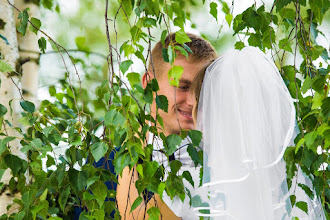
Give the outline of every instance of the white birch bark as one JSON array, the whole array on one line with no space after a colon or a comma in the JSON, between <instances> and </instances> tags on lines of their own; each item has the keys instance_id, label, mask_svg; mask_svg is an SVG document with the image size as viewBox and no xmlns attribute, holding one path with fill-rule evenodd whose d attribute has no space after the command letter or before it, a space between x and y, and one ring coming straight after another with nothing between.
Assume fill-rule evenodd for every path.
<instances>
[{"instance_id":1,"label":"white birch bark","mask_svg":"<svg viewBox=\"0 0 330 220\"><path fill-rule=\"evenodd\" d=\"M27 30L25 36L23 36L20 34L17 35L18 39L18 44L20 60L30 60L21 66L22 70L22 76L21 81L22 83L23 97L27 100L34 103L37 106L38 79L38 64L37 62L39 58L39 54L31 52L33 51L37 52L39 51L38 42L38 38L36 34L31 31ZM28 8L30 9L28 12L30 18L35 17L39 19L40 15L38 6L34 4L28 4L23 0L15 0L15 6L21 10ZM15 18L19 17L17 11L15 14Z\"/></svg>"},{"instance_id":2,"label":"white birch bark","mask_svg":"<svg viewBox=\"0 0 330 220\"><path fill-rule=\"evenodd\" d=\"M0 17L5 23L4 29L0 30L2 35L6 37L10 45L8 45L2 40L0 40L0 47L2 59L8 62L11 66L15 67L19 57L17 39L15 20L13 8L10 6L6 0L0 0ZM7 73L0 72L1 81L0 94L0 103L7 107L8 111L4 118L9 121L14 127L18 125L17 119L18 119L20 110L19 103L20 98L19 91L14 84L13 81L19 86L19 78L17 75L13 75L12 78L9 78ZM9 205L17 195L10 195L7 190L0 195L0 214L7 213L7 205ZM19 150L20 145L18 140L17 140L10 143L12 153L22 156ZM18 136L17 132L8 125L6 125L0 129L5 131L10 136ZM9 170L7 169L1 180L2 183L8 184L11 177ZM12 107L13 111L11 118L10 113L9 101L12 100ZM10 0L10 2L14 3L14 0ZM13 206L12 210L16 208Z\"/></svg>"}]
</instances>

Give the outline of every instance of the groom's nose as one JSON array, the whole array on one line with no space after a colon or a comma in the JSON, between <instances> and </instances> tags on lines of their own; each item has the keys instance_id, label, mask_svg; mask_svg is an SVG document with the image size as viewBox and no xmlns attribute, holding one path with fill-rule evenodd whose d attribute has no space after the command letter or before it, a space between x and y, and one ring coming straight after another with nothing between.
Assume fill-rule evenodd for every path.
<instances>
[{"instance_id":1,"label":"groom's nose","mask_svg":"<svg viewBox=\"0 0 330 220\"><path fill-rule=\"evenodd\" d=\"M192 106L195 104L194 94L193 96L192 92L190 92L187 94L187 98L186 101L187 105Z\"/></svg>"}]
</instances>

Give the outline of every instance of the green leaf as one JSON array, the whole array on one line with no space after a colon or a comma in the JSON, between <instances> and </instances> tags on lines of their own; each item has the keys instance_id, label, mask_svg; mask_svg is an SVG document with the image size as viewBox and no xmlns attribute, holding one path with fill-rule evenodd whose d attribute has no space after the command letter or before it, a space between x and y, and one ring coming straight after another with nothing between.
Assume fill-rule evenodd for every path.
<instances>
[{"instance_id":1,"label":"green leaf","mask_svg":"<svg viewBox=\"0 0 330 220\"><path fill-rule=\"evenodd\" d=\"M292 0L277 0L275 6L276 4L276 12L277 12L284 7L290 3L294 1Z\"/></svg>"},{"instance_id":2,"label":"green leaf","mask_svg":"<svg viewBox=\"0 0 330 220\"><path fill-rule=\"evenodd\" d=\"M106 113L105 117L104 121L105 119L105 124L108 125L118 126L119 125L123 125L125 121L125 118L121 115L123 114L121 114L114 109L110 110L110 111Z\"/></svg>"},{"instance_id":3,"label":"green leaf","mask_svg":"<svg viewBox=\"0 0 330 220\"><path fill-rule=\"evenodd\" d=\"M31 102L25 100L21 100L20 103L21 107L26 111L32 113L35 111L35 105Z\"/></svg>"},{"instance_id":4,"label":"green leaf","mask_svg":"<svg viewBox=\"0 0 330 220\"><path fill-rule=\"evenodd\" d=\"M105 211L101 209L94 211L93 216L94 216L96 220L101 220L106 219L105 216Z\"/></svg>"},{"instance_id":5,"label":"green leaf","mask_svg":"<svg viewBox=\"0 0 330 220\"><path fill-rule=\"evenodd\" d=\"M176 150L178 145L179 147L182 141L181 137L179 135L175 134L172 134L166 137L166 150L168 155L170 155L174 153Z\"/></svg>"},{"instance_id":6,"label":"green leaf","mask_svg":"<svg viewBox=\"0 0 330 220\"><path fill-rule=\"evenodd\" d=\"M70 194L70 186L65 186L64 190L62 190L64 189L60 190L60 192L58 200L61 210L64 211L66 207L67 201Z\"/></svg>"},{"instance_id":7,"label":"green leaf","mask_svg":"<svg viewBox=\"0 0 330 220\"><path fill-rule=\"evenodd\" d=\"M88 175L86 171L78 171L74 169L71 168L68 172L70 182L74 189L78 192L82 190L83 190L87 183L88 177Z\"/></svg>"},{"instance_id":8,"label":"green leaf","mask_svg":"<svg viewBox=\"0 0 330 220\"><path fill-rule=\"evenodd\" d=\"M32 17L30 21L34 26L30 25L29 28L33 33L37 34L39 29L40 29L41 25L41 21L39 19Z\"/></svg>"},{"instance_id":9,"label":"green leaf","mask_svg":"<svg viewBox=\"0 0 330 220\"><path fill-rule=\"evenodd\" d=\"M242 49L245 47L244 43L241 41L239 41L235 43L235 49L241 50Z\"/></svg>"},{"instance_id":10,"label":"green leaf","mask_svg":"<svg viewBox=\"0 0 330 220\"><path fill-rule=\"evenodd\" d=\"M188 36L183 29L181 29L175 33L175 41L180 44L187 43L187 42L191 42L191 40Z\"/></svg>"},{"instance_id":11,"label":"green leaf","mask_svg":"<svg viewBox=\"0 0 330 220\"><path fill-rule=\"evenodd\" d=\"M197 130L189 130L188 133L188 135L192 141L193 145L195 146L199 146L200 142L202 138L202 132L201 132Z\"/></svg>"},{"instance_id":12,"label":"green leaf","mask_svg":"<svg viewBox=\"0 0 330 220\"><path fill-rule=\"evenodd\" d=\"M310 89L313 83L312 79L308 76L305 78L305 80L302 87L301 88L302 93L304 94L306 93L308 89Z\"/></svg>"},{"instance_id":13,"label":"green leaf","mask_svg":"<svg viewBox=\"0 0 330 220\"><path fill-rule=\"evenodd\" d=\"M10 154L7 154L4 158L4 160L6 164L12 171L14 175L18 174L18 173L22 168L23 164L22 159L21 160L18 156Z\"/></svg>"},{"instance_id":14,"label":"green leaf","mask_svg":"<svg viewBox=\"0 0 330 220\"><path fill-rule=\"evenodd\" d=\"M217 10L217 6L218 6L215 2L211 2L210 5L210 11L209 11L212 16L217 20L218 11Z\"/></svg>"},{"instance_id":15,"label":"green leaf","mask_svg":"<svg viewBox=\"0 0 330 220\"><path fill-rule=\"evenodd\" d=\"M131 72L126 75L126 76L128 80L129 81L131 86L133 86L135 84L139 84L140 82L140 74L135 72Z\"/></svg>"},{"instance_id":16,"label":"green leaf","mask_svg":"<svg viewBox=\"0 0 330 220\"><path fill-rule=\"evenodd\" d=\"M330 117L330 97L326 97L328 98L324 98L322 101L321 112L323 116L326 119L324 120L328 120Z\"/></svg>"},{"instance_id":17,"label":"green leaf","mask_svg":"<svg viewBox=\"0 0 330 220\"><path fill-rule=\"evenodd\" d=\"M156 207L152 207L147 210L147 211L149 218L149 220L158 220L159 218L160 213L159 208Z\"/></svg>"},{"instance_id":18,"label":"green leaf","mask_svg":"<svg viewBox=\"0 0 330 220\"><path fill-rule=\"evenodd\" d=\"M192 144L189 144L187 150L187 151L189 154L195 165L196 167L198 164L202 164L202 162L200 158L196 149Z\"/></svg>"},{"instance_id":19,"label":"green leaf","mask_svg":"<svg viewBox=\"0 0 330 220\"><path fill-rule=\"evenodd\" d=\"M126 61L121 62L120 66L120 70L121 70L123 74L126 73L129 68L133 63L134 62L130 60L126 60Z\"/></svg>"},{"instance_id":20,"label":"green leaf","mask_svg":"<svg viewBox=\"0 0 330 220\"><path fill-rule=\"evenodd\" d=\"M301 183L298 183L298 186L302 188L312 201L313 199L314 201L314 195L311 189L307 186Z\"/></svg>"},{"instance_id":21,"label":"green leaf","mask_svg":"<svg viewBox=\"0 0 330 220\"><path fill-rule=\"evenodd\" d=\"M225 17L225 18L227 22L229 27L231 26L231 23L233 19L233 15L231 14L227 14Z\"/></svg>"},{"instance_id":22,"label":"green leaf","mask_svg":"<svg viewBox=\"0 0 330 220\"><path fill-rule=\"evenodd\" d=\"M7 108L1 104L0 105L0 117L4 116L7 112Z\"/></svg>"},{"instance_id":23,"label":"green leaf","mask_svg":"<svg viewBox=\"0 0 330 220\"><path fill-rule=\"evenodd\" d=\"M31 146L35 149L39 151L42 151L43 150L42 147L43 149L42 144L43 144L41 140L42 139L37 138L35 139L33 139L30 143Z\"/></svg>"},{"instance_id":24,"label":"green leaf","mask_svg":"<svg viewBox=\"0 0 330 220\"><path fill-rule=\"evenodd\" d=\"M18 19L20 19L20 22L18 27L17 28L18 32L20 32L23 36L25 35L28 23L28 20L29 16L26 10L24 10L19 13Z\"/></svg>"},{"instance_id":25,"label":"green leaf","mask_svg":"<svg viewBox=\"0 0 330 220\"><path fill-rule=\"evenodd\" d=\"M141 164L138 164L136 167L136 169L139 175L142 177L144 176L143 172L143 168Z\"/></svg>"},{"instance_id":26,"label":"green leaf","mask_svg":"<svg viewBox=\"0 0 330 220\"><path fill-rule=\"evenodd\" d=\"M28 207L29 207L33 204L31 204L35 198L35 191L33 190L28 190L30 191L26 191L22 196L22 201L25 207L28 209Z\"/></svg>"},{"instance_id":27,"label":"green leaf","mask_svg":"<svg viewBox=\"0 0 330 220\"><path fill-rule=\"evenodd\" d=\"M169 165L170 165L171 171L172 174L176 174L179 170L181 168L182 164L181 162L177 160L172 160L174 161L171 161Z\"/></svg>"},{"instance_id":28,"label":"green leaf","mask_svg":"<svg viewBox=\"0 0 330 220\"><path fill-rule=\"evenodd\" d=\"M154 92L158 91L159 90L159 86L157 81L154 77L151 81L151 87Z\"/></svg>"},{"instance_id":29,"label":"green leaf","mask_svg":"<svg viewBox=\"0 0 330 220\"><path fill-rule=\"evenodd\" d=\"M98 181L92 185L91 188L92 193L96 196L96 199L100 207L102 207L103 203L104 203L107 196L107 187L102 181Z\"/></svg>"},{"instance_id":30,"label":"green leaf","mask_svg":"<svg viewBox=\"0 0 330 220\"><path fill-rule=\"evenodd\" d=\"M164 182L161 182L158 187L158 190L157 191L160 197L162 198L163 197L163 193L165 189L166 186Z\"/></svg>"},{"instance_id":31,"label":"green leaf","mask_svg":"<svg viewBox=\"0 0 330 220\"><path fill-rule=\"evenodd\" d=\"M156 103L158 107L166 112L168 112L168 101L166 97L167 96L161 95L157 95L156 98Z\"/></svg>"},{"instance_id":32,"label":"green leaf","mask_svg":"<svg viewBox=\"0 0 330 220\"><path fill-rule=\"evenodd\" d=\"M152 162L147 163L146 168L145 176L146 174L146 176L153 177L157 170L159 166L158 162L154 161L150 161Z\"/></svg>"},{"instance_id":33,"label":"green leaf","mask_svg":"<svg viewBox=\"0 0 330 220\"><path fill-rule=\"evenodd\" d=\"M13 67L8 63L6 61L2 60L0 60L0 72L7 73L5 72L10 72L14 71Z\"/></svg>"},{"instance_id":34,"label":"green leaf","mask_svg":"<svg viewBox=\"0 0 330 220\"><path fill-rule=\"evenodd\" d=\"M0 169L0 183L2 178L2 177L5 171L5 169Z\"/></svg>"},{"instance_id":35,"label":"green leaf","mask_svg":"<svg viewBox=\"0 0 330 220\"><path fill-rule=\"evenodd\" d=\"M176 50L180 51L180 53L186 57L188 60L188 53L183 47L176 45L175 48Z\"/></svg>"},{"instance_id":36,"label":"green leaf","mask_svg":"<svg viewBox=\"0 0 330 220\"><path fill-rule=\"evenodd\" d=\"M251 34L248 40L249 45L252 46L259 47L262 51L263 49L262 36L259 34L253 34L255 33Z\"/></svg>"},{"instance_id":37,"label":"green leaf","mask_svg":"<svg viewBox=\"0 0 330 220\"><path fill-rule=\"evenodd\" d=\"M44 37L41 37L38 41L39 48L42 53L44 54L46 49L47 43Z\"/></svg>"},{"instance_id":38,"label":"green leaf","mask_svg":"<svg viewBox=\"0 0 330 220\"><path fill-rule=\"evenodd\" d=\"M44 8L45 7L47 9L52 10L53 4L53 0L41 0L41 2Z\"/></svg>"},{"instance_id":39,"label":"green leaf","mask_svg":"<svg viewBox=\"0 0 330 220\"><path fill-rule=\"evenodd\" d=\"M168 75L169 78L173 78L170 82L170 84L178 87L179 85L179 79L180 79L182 74L184 70L182 66L174 66L169 70Z\"/></svg>"},{"instance_id":40,"label":"green leaf","mask_svg":"<svg viewBox=\"0 0 330 220\"><path fill-rule=\"evenodd\" d=\"M306 202L300 201L298 202L296 202L295 205L296 206L300 209L303 210L307 215L308 213L308 206Z\"/></svg>"},{"instance_id":41,"label":"green leaf","mask_svg":"<svg viewBox=\"0 0 330 220\"><path fill-rule=\"evenodd\" d=\"M289 39L287 38L285 38L279 41L279 48L289 52L292 52L291 43Z\"/></svg>"},{"instance_id":42,"label":"green leaf","mask_svg":"<svg viewBox=\"0 0 330 220\"><path fill-rule=\"evenodd\" d=\"M194 182L192 177L189 171L184 171L182 175L184 179L185 178L194 188Z\"/></svg>"},{"instance_id":43,"label":"green leaf","mask_svg":"<svg viewBox=\"0 0 330 220\"><path fill-rule=\"evenodd\" d=\"M186 51L187 50L189 53L193 54L193 51L189 48L190 47L185 44L182 44L182 45Z\"/></svg>"},{"instance_id":44,"label":"green leaf","mask_svg":"<svg viewBox=\"0 0 330 220\"><path fill-rule=\"evenodd\" d=\"M246 22L247 26L254 28L255 30L259 30L261 27L261 22L260 22L262 18L261 17L255 10L254 6L251 7L247 9L247 10L243 12L243 15L242 20Z\"/></svg>"},{"instance_id":45,"label":"green leaf","mask_svg":"<svg viewBox=\"0 0 330 220\"><path fill-rule=\"evenodd\" d=\"M13 140L17 138L14 137L6 137L2 139L0 139L0 156L7 148L8 141L9 142Z\"/></svg>"},{"instance_id":46,"label":"green leaf","mask_svg":"<svg viewBox=\"0 0 330 220\"><path fill-rule=\"evenodd\" d=\"M79 36L75 38L75 42L78 49L84 51L88 51L88 47L87 49L85 45L86 39L87 38L80 36Z\"/></svg>"},{"instance_id":47,"label":"green leaf","mask_svg":"<svg viewBox=\"0 0 330 220\"><path fill-rule=\"evenodd\" d=\"M169 57L168 52L168 48L164 48L162 49L162 53L163 59L164 61L169 63Z\"/></svg>"},{"instance_id":48,"label":"green leaf","mask_svg":"<svg viewBox=\"0 0 330 220\"><path fill-rule=\"evenodd\" d=\"M176 55L173 47L170 45L167 50L168 60L171 65L174 61L176 56ZM164 55L163 58L165 59Z\"/></svg>"},{"instance_id":49,"label":"green leaf","mask_svg":"<svg viewBox=\"0 0 330 220\"><path fill-rule=\"evenodd\" d=\"M168 31L166 30L164 30L161 35L161 42L163 46L164 48L165 46L165 41Z\"/></svg>"},{"instance_id":50,"label":"green leaf","mask_svg":"<svg viewBox=\"0 0 330 220\"><path fill-rule=\"evenodd\" d=\"M103 142L96 142L98 143L94 143L91 147L91 152L95 160L95 162L97 162L105 155L109 148L108 144L107 144Z\"/></svg>"},{"instance_id":51,"label":"green leaf","mask_svg":"<svg viewBox=\"0 0 330 220\"><path fill-rule=\"evenodd\" d=\"M139 196L133 203L131 207L130 213L131 212L137 208L142 202L143 201L142 197Z\"/></svg>"}]
</instances>

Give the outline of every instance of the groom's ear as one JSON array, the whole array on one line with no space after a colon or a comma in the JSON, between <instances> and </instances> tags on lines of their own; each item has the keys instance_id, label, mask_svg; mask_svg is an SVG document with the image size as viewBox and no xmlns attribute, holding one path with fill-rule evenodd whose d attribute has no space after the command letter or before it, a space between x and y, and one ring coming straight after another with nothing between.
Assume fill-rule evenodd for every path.
<instances>
[{"instance_id":1,"label":"groom's ear","mask_svg":"<svg viewBox=\"0 0 330 220\"><path fill-rule=\"evenodd\" d=\"M142 81L141 79L142 83L142 85L144 89L145 89L148 83L149 82L150 82L152 78L151 79L152 76L150 72L148 71L144 73L142 77Z\"/></svg>"}]
</instances>

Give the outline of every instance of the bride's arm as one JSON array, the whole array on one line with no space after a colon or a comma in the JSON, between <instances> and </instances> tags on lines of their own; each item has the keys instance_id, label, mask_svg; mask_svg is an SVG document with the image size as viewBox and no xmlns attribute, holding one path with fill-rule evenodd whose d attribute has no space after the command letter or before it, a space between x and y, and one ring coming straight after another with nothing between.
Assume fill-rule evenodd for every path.
<instances>
[{"instance_id":1,"label":"bride's arm","mask_svg":"<svg viewBox=\"0 0 330 220\"><path fill-rule=\"evenodd\" d=\"M170 219L177 220L182 219L175 215L161 199L158 194L155 194L153 198L149 200L146 208L144 200L134 211L130 212L131 206L135 200L139 195L134 183L138 180L138 174L134 168L131 172L127 166L123 171L121 178L119 175L118 181L119 183L117 187L117 198L118 208L121 215L122 219L133 220L139 220L148 219L147 210L152 207L158 207L160 211L161 215L160 219Z\"/></svg>"}]
</instances>

